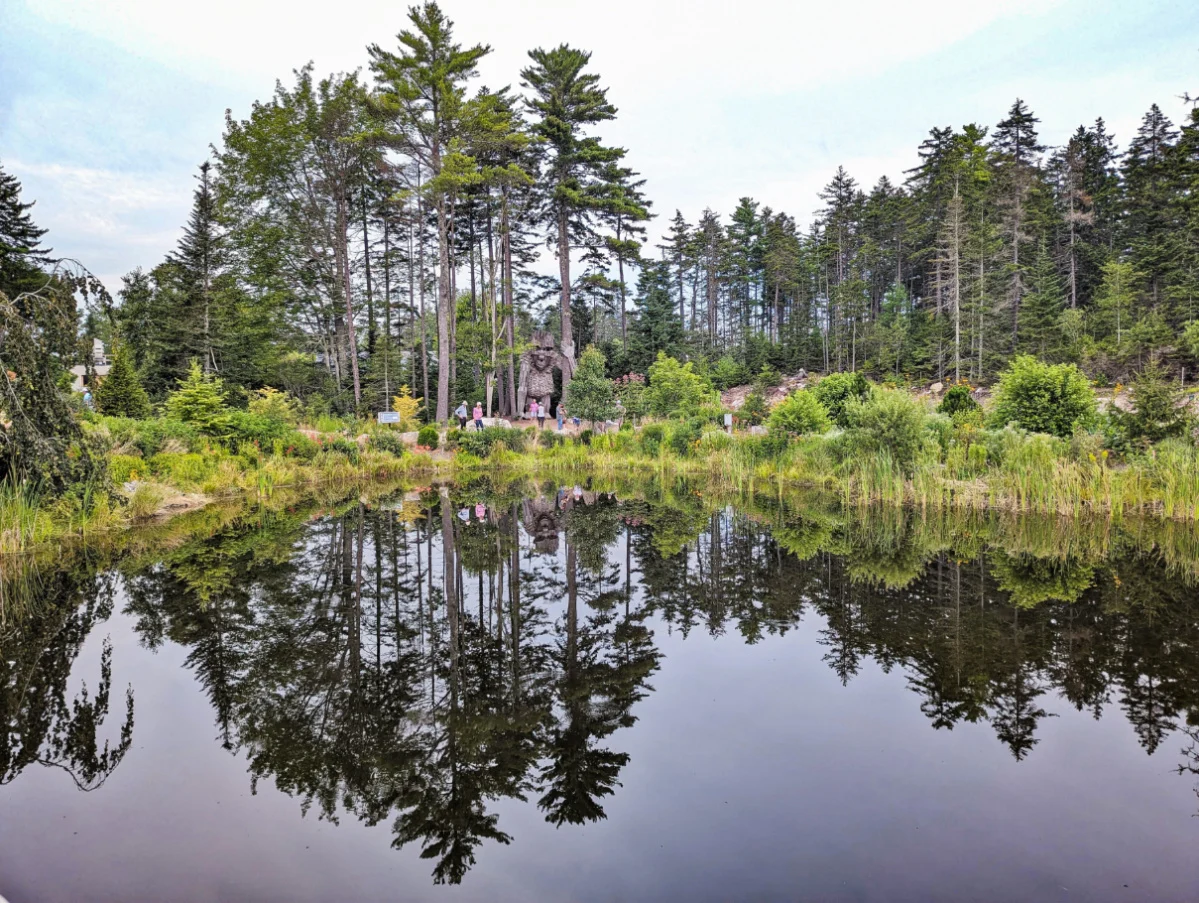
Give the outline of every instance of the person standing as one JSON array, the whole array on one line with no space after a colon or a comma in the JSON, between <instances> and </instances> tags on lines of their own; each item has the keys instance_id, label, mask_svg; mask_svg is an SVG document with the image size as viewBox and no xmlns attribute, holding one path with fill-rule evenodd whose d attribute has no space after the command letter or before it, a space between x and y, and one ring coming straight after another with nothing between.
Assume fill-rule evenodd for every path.
<instances>
[{"instance_id":1,"label":"person standing","mask_svg":"<svg viewBox=\"0 0 1199 903\"><path fill-rule=\"evenodd\" d=\"M468 417L468 409L464 401L460 403L455 413L459 421L460 431L465 429Z\"/></svg>"},{"instance_id":2,"label":"person standing","mask_svg":"<svg viewBox=\"0 0 1199 903\"><path fill-rule=\"evenodd\" d=\"M483 428L483 409L480 402L476 402L473 411L473 416L476 428L476 431L482 432Z\"/></svg>"},{"instance_id":3,"label":"person standing","mask_svg":"<svg viewBox=\"0 0 1199 903\"><path fill-rule=\"evenodd\" d=\"M544 404L538 403L537 406L537 417L539 429L544 430L545 422L547 412Z\"/></svg>"},{"instance_id":4,"label":"person standing","mask_svg":"<svg viewBox=\"0 0 1199 903\"><path fill-rule=\"evenodd\" d=\"M560 401L557 407L556 414L556 423L558 432L562 432L563 430L566 413L564 404Z\"/></svg>"}]
</instances>

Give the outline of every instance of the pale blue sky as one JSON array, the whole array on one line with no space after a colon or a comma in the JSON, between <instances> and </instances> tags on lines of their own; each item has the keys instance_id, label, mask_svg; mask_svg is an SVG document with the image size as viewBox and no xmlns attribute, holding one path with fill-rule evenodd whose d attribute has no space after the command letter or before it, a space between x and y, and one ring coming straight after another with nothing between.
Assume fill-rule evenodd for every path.
<instances>
[{"instance_id":1,"label":"pale blue sky","mask_svg":"<svg viewBox=\"0 0 1199 903\"><path fill-rule=\"evenodd\" d=\"M999 0L984 5L943 0L736 3L611 0L605 4L539 0L444 2L463 42L488 42L496 51L484 62L482 83L515 84L529 47L567 42L593 50L593 62L622 113L604 135L628 147L630 163L646 176L659 230L677 207L692 221L706 205L726 214L743 194L808 221L818 205L816 193L841 163L867 187L885 173L897 182L916 161L916 148L931 126L997 122L1017 95L1042 119L1042 137L1052 145L1097 116L1106 118L1123 146L1150 103L1158 102L1176 123L1186 114L1181 93L1199 94L1199 3L1192 0ZM390 46L404 22L406 4L371 0L286 5L258 0L214 0L198 7L144 0L0 0L0 161L20 177L56 252L80 259L114 288L132 266L154 266L174 244L189 209L195 167L221 135L225 108L241 116L294 68L312 58L320 72L364 67L367 42Z\"/></svg>"}]
</instances>

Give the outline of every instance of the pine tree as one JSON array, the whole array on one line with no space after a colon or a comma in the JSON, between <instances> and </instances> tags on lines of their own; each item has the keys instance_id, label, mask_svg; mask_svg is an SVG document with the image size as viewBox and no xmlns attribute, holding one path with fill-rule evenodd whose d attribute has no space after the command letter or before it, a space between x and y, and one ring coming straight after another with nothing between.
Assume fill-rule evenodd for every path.
<instances>
[{"instance_id":1,"label":"pine tree","mask_svg":"<svg viewBox=\"0 0 1199 903\"><path fill-rule=\"evenodd\" d=\"M627 167L611 164L604 169L602 177L602 203L600 217L613 233L605 238L605 250L617 264L621 333L622 340L627 342L627 286L625 268L639 265L642 245L646 236L646 224L651 217L652 202L647 199L643 190L646 180L637 178L637 174Z\"/></svg>"},{"instance_id":2,"label":"pine tree","mask_svg":"<svg viewBox=\"0 0 1199 903\"><path fill-rule=\"evenodd\" d=\"M532 93L528 103L535 117L531 131L542 142L546 153L539 218L549 229L548 245L555 250L559 263L561 336L563 354L574 360L575 345L571 319L571 290L570 257L572 248L585 242L595 215L603 206L603 172L623 158L624 149L604 146L597 137L584 134L584 128L615 118L617 110L607 99L607 89L600 87L598 74L583 72L590 60L590 53L563 44L551 50L535 49L528 53L534 64L521 71L522 85Z\"/></svg>"},{"instance_id":3,"label":"pine tree","mask_svg":"<svg viewBox=\"0 0 1199 903\"><path fill-rule=\"evenodd\" d=\"M0 291L12 295L21 289L27 287L31 279L35 279L41 268L50 262L50 250L41 248L40 244L46 230L35 225L30 212L35 202L23 202L21 198L22 184L0 165Z\"/></svg>"},{"instance_id":4,"label":"pine tree","mask_svg":"<svg viewBox=\"0 0 1199 903\"><path fill-rule=\"evenodd\" d=\"M95 393L95 404L99 412L108 415L141 419L150 415L149 399L139 379L128 349L123 341L114 348L110 372L101 379Z\"/></svg>"}]
</instances>

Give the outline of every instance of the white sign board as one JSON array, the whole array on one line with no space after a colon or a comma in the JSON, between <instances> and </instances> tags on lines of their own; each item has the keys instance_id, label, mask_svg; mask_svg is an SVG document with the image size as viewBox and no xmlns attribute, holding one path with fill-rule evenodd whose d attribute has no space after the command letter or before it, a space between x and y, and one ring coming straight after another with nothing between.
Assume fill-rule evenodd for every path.
<instances>
[{"instance_id":1,"label":"white sign board","mask_svg":"<svg viewBox=\"0 0 1199 903\"><path fill-rule=\"evenodd\" d=\"M724 413L724 425L727 427L731 427L733 422L733 415L730 413Z\"/></svg>"},{"instance_id":2,"label":"white sign board","mask_svg":"<svg viewBox=\"0 0 1199 903\"><path fill-rule=\"evenodd\" d=\"M390 423L400 423L400 412L392 411L377 412L377 420L379 424Z\"/></svg>"}]
</instances>

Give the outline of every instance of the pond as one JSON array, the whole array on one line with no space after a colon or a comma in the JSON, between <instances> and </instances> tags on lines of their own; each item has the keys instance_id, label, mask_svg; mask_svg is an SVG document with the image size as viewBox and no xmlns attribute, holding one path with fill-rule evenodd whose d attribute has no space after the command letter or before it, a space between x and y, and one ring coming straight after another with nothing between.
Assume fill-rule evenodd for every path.
<instances>
[{"instance_id":1,"label":"pond","mask_svg":"<svg viewBox=\"0 0 1199 903\"><path fill-rule=\"evenodd\" d=\"M115 556L80 554L5 578L0 645L0 892L12 903L40 901L623 900L1189 900L1199 898L1199 538L1182 524L1085 522L889 510L843 510L827 499L711 498L695 487L493 486L479 482L246 512L192 537Z\"/></svg>"}]
</instances>

